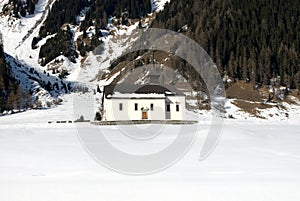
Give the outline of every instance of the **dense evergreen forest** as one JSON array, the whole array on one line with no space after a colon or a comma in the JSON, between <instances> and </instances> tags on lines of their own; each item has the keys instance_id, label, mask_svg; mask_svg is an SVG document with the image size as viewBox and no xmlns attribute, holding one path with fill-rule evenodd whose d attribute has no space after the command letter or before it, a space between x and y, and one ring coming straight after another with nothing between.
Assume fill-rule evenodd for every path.
<instances>
[{"instance_id":1,"label":"dense evergreen forest","mask_svg":"<svg viewBox=\"0 0 300 201\"><path fill-rule=\"evenodd\" d=\"M75 62L75 60L78 56L77 52L76 51L72 46L73 35L68 25L65 30L59 30L59 31L55 36L55 37L48 39L46 45L43 45L40 50L39 57L39 58L43 58L41 60L41 65L44 66L51 61L62 54L63 55L67 57L70 61Z\"/></svg>"},{"instance_id":2,"label":"dense evergreen forest","mask_svg":"<svg viewBox=\"0 0 300 201\"><path fill-rule=\"evenodd\" d=\"M199 43L208 52L219 68L223 75L227 75L235 80L246 80L255 84L263 84L267 85L271 84L271 80L278 80L278 84L292 88L300 88L300 1L288 0L284 1L274 0L228 0L224 1L216 0L207 1L201 0L173 0L166 5L164 10L158 14L156 19L151 27L170 29L176 31L181 31L181 27L188 24L188 30L184 33Z\"/></svg>"}]
</instances>

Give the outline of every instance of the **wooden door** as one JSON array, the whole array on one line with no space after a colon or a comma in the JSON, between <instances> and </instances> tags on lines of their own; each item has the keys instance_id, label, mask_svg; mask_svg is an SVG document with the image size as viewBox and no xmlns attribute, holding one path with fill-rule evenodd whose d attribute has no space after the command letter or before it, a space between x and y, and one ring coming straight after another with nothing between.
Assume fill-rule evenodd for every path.
<instances>
[{"instance_id":1,"label":"wooden door","mask_svg":"<svg viewBox=\"0 0 300 201\"><path fill-rule=\"evenodd\" d=\"M142 112L142 119L148 119L148 115L147 112Z\"/></svg>"}]
</instances>

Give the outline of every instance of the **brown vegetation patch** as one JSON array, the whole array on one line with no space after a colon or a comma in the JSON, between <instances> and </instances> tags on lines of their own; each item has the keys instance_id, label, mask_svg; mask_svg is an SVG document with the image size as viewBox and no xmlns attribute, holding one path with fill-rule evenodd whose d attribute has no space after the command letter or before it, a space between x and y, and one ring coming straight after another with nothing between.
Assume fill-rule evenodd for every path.
<instances>
[{"instance_id":1,"label":"brown vegetation patch","mask_svg":"<svg viewBox=\"0 0 300 201\"><path fill-rule=\"evenodd\" d=\"M288 102L286 103L291 104L300 105L300 94L298 90L294 90L292 91L291 91L289 95L286 97L285 102Z\"/></svg>"},{"instance_id":2,"label":"brown vegetation patch","mask_svg":"<svg viewBox=\"0 0 300 201\"><path fill-rule=\"evenodd\" d=\"M259 109L266 109L274 107L271 105L264 104L262 103L252 102L241 100L234 100L232 103L239 108L241 108L241 112L242 111L246 112L253 116L261 118L265 118L261 116L260 113Z\"/></svg>"},{"instance_id":3,"label":"brown vegetation patch","mask_svg":"<svg viewBox=\"0 0 300 201\"><path fill-rule=\"evenodd\" d=\"M81 62L80 60L81 65L86 61L87 57L88 56L84 56L81 60Z\"/></svg>"},{"instance_id":4,"label":"brown vegetation patch","mask_svg":"<svg viewBox=\"0 0 300 201\"><path fill-rule=\"evenodd\" d=\"M239 82L232 83L227 89L226 92L227 98L232 99L246 100L256 102L263 102L268 96L265 91L262 91L262 89L255 89L253 85L249 83L247 83L243 81L239 81Z\"/></svg>"}]
</instances>

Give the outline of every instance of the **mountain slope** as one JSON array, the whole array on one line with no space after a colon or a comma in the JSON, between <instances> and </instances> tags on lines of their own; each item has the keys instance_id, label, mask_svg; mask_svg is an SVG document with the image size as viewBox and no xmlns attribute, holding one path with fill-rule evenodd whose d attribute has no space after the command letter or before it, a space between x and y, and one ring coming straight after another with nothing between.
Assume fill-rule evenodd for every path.
<instances>
[{"instance_id":1,"label":"mountain slope","mask_svg":"<svg viewBox=\"0 0 300 201\"><path fill-rule=\"evenodd\" d=\"M125 38L129 36L131 31L135 29L138 24L137 19L128 18L130 24L119 26L117 22L123 20L123 16L119 18L115 17L110 17L107 21L107 27L97 28L97 24L90 24L91 22L99 20L102 16L95 16L95 12L99 11L96 6L99 2L80 1L75 13L66 11L73 9L69 1L39 0L36 5L34 14L28 15L24 17L21 15L17 17L13 15L14 8L12 4L5 4L9 1L1 3L1 8L11 6L12 13L5 10L0 14L0 28L4 36L4 42L7 62L11 65L11 69L14 75L21 83L24 89L31 89L34 100L38 99L42 101L43 106L50 105L46 102L52 102L62 94L79 89L84 89L80 85L91 85L89 81L94 80L100 69L108 68L111 60L116 59L128 46ZM107 13L111 12L121 14L123 13L113 9L122 10L128 12L129 16L136 17L143 5L135 6L129 9L125 6L127 2L118 2L114 8L107 8L109 0L100 8ZM55 24L54 32L46 29L51 26L51 20L59 17L53 13L59 12L59 8L62 12L59 18L60 22ZM102 42L105 51L100 54L93 56L92 50ZM151 11L149 0L149 4L145 4L144 15ZM84 46L85 51L81 51L80 40ZM47 30L46 35L41 36L42 30ZM107 61L98 67L100 60ZM89 25L82 32L83 24ZM80 83L77 82L77 78L80 72L82 76L79 77ZM128 10L137 13L133 15ZM66 21L68 16L72 20ZM158 4L162 7L162 1ZM54 50L57 52L51 56ZM45 56L47 56L48 60L44 60ZM88 78L86 79L84 75L86 73ZM33 45L32 41L37 41ZM58 48L62 44L66 44ZM87 63L92 60L92 63Z\"/></svg>"},{"instance_id":2,"label":"mountain slope","mask_svg":"<svg viewBox=\"0 0 300 201\"><path fill-rule=\"evenodd\" d=\"M289 94L297 96L296 92L290 92L289 88L297 88L298 67L298 49L293 47L290 42L298 31L298 21L289 14L282 16L282 9L279 2L274 2L275 4L269 15L264 14L271 6L257 1L253 6L246 2L242 3L230 2L221 4L216 0L210 3L191 0L186 1L174 0L160 0L146 1L141 4L131 4L138 1L123 1L113 5L106 1L102 6L100 1L92 1L78 0L76 6L72 12L66 12L72 8L70 1L39 0L36 5L34 14L15 17L4 12L0 14L0 28L4 35L4 42L7 62L12 70L15 77L25 90L31 90L33 99L41 101L43 106L47 107L57 101L63 94L78 91L87 91L92 92L98 85L102 86L114 81L125 81L121 77L123 73L129 71L136 63L146 64L152 61L152 52L148 51L127 55L127 59L119 58L126 49L131 46L134 40L132 36L133 31L139 28L156 27L169 29L183 33L195 40L207 50L215 61L220 70L229 93L228 97L234 97L245 102L232 102L239 107L248 107L250 103L246 103L248 94L240 96L230 93L240 87L246 87L237 80L244 80L255 86L249 93L257 98L251 107L257 112L255 104L276 102L272 107L277 107L286 96L290 100ZM193 68L184 61L166 53L155 52L155 62L160 65L173 66L173 70L163 69L160 79L167 83L171 82L187 92L191 110L209 108L209 102L205 86L199 77L193 72ZM265 25L272 31L272 27L259 23L263 19L272 21L273 14L277 12L280 19L293 21L296 29L292 30L286 26L281 26L278 31L286 41L286 47L276 45L276 41L271 37L267 40L261 31ZM132 83L146 83L148 71L138 71ZM283 78L280 74L279 68L284 69L286 79L294 82L294 87L292 82L285 83L286 89L280 88ZM272 61L278 64L276 55L290 65L273 66ZM257 23L250 23L246 26L252 15L249 9L255 13ZM298 11L292 8L288 11L298 20ZM243 48L239 43L244 40L248 41ZM282 51L287 51L285 56L281 57ZM269 105L257 108L268 109ZM280 49L272 50L273 46ZM239 27L246 30L239 31ZM257 44L253 48L250 44ZM296 38L296 44L300 41ZM152 11L156 13L147 14ZM270 56L265 54L266 50ZM270 64L272 68L268 70Z\"/></svg>"},{"instance_id":3,"label":"mountain slope","mask_svg":"<svg viewBox=\"0 0 300 201\"><path fill-rule=\"evenodd\" d=\"M163 28L183 32L203 46L210 55L217 65L222 74L236 80L246 80L250 81L254 84L262 84L267 85L271 84L271 79L277 79L280 85L293 89L300 89L300 18L299 1L287 0L289 1L267 0L244 1L232 0L224 1L216 0L210 1L186 0L172 0L158 16L151 27ZM187 29L180 30L183 26Z\"/></svg>"}]
</instances>

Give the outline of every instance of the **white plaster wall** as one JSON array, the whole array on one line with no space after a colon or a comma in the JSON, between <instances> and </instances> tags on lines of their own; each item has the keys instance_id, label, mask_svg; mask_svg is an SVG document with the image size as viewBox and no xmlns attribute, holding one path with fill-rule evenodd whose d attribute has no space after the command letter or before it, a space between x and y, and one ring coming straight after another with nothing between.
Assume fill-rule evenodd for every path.
<instances>
[{"instance_id":1,"label":"white plaster wall","mask_svg":"<svg viewBox=\"0 0 300 201\"><path fill-rule=\"evenodd\" d=\"M108 121L121 120L142 120L142 108L147 108L149 109L148 114L148 119L151 120L164 120L165 118L165 99L163 98L161 99L105 99L104 102L104 120ZM119 109L119 104L122 103L123 105L123 109L121 112ZM154 104L154 109L152 112L150 109L150 104ZM135 103L138 103L138 109L136 112L135 109Z\"/></svg>"},{"instance_id":2,"label":"white plaster wall","mask_svg":"<svg viewBox=\"0 0 300 201\"><path fill-rule=\"evenodd\" d=\"M184 120L185 118L185 101L185 97L183 96L168 96L167 98L171 101L170 108L171 120ZM179 110L177 113L176 109L176 105L178 104L179 106Z\"/></svg>"},{"instance_id":3,"label":"white plaster wall","mask_svg":"<svg viewBox=\"0 0 300 201\"><path fill-rule=\"evenodd\" d=\"M104 115L103 120L107 121L128 120L142 120L142 108L148 108L148 120L166 120L166 103L164 98L159 99L104 99ZM185 96L168 96L168 98L172 103L170 104L171 116L171 120L184 120L185 118L184 114L185 114ZM121 112L119 109L119 105L121 102L123 105L123 109ZM154 109L155 110L151 111L150 104L154 104ZM135 111L135 103L138 103L138 109L139 110ZM179 104L179 112L176 111L176 105Z\"/></svg>"}]
</instances>

